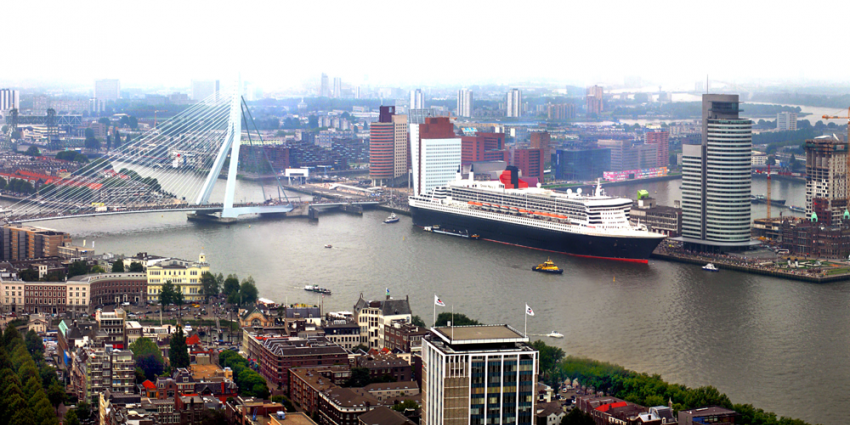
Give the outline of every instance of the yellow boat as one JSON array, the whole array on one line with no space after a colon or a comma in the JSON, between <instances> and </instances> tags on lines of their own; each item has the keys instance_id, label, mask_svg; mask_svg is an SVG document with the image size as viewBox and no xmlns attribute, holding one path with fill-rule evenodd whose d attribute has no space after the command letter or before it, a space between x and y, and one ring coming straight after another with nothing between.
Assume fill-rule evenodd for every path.
<instances>
[{"instance_id":1,"label":"yellow boat","mask_svg":"<svg viewBox=\"0 0 850 425\"><path fill-rule=\"evenodd\" d=\"M547 259L545 262L536 266L532 267L532 270L545 273L556 274L562 274L563 270L556 266L551 260L552 259Z\"/></svg>"}]
</instances>

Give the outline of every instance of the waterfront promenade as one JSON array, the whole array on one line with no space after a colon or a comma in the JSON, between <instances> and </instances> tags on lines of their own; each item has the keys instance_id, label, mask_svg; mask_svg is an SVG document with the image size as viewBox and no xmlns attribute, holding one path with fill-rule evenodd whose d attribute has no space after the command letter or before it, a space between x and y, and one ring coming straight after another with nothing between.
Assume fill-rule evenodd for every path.
<instances>
[{"instance_id":1,"label":"waterfront promenade","mask_svg":"<svg viewBox=\"0 0 850 425\"><path fill-rule=\"evenodd\" d=\"M652 258L684 263L696 264L701 266L710 263L721 269L727 269L788 279L819 283L850 280L850 268L843 268L834 263L828 263L824 266L807 268L792 268L784 266L780 266L781 260L788 261L786 257L774 259L754 258L721 254L710 254L687 251L679 249L669 249L662 244L651 254ZM799 259L807 262L818 261L814 259L808 259L800 257Z\"/></svg>"}]
</instances>

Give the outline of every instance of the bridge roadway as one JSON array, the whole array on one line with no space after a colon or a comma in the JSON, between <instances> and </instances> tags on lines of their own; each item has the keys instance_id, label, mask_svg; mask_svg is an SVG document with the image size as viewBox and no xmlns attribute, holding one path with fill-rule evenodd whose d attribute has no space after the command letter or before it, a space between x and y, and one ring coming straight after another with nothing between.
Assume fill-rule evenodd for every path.
<instances>
[{"instance_id":1,"label":"bridge roadway","mask_svg":"<svg viewBox=\"0 0 850 425\"><path fill-rule=\"evenodd\" d=\"M209 204L204 206L175 205L171 206L142 206L137 208L127 207L119 211L94 211L88 210L71 214L67 213L47 212L41 214L27 215L19 218L9 216L9 211L5 211L6 215L3 221L20 223L74 218L129 214L164 212L193 212L197 214L210 215L222 212L223 204ZM290 212L295 208L303 205L322 209L333 208L345 205L376 206L380 202L370 201L340 203L336 202L319 202L295 203L272 205L253 203L234 204L234 208L242 211L246 214L252 213L261 214L278 214Z\"/></svg>"}]
</instances>

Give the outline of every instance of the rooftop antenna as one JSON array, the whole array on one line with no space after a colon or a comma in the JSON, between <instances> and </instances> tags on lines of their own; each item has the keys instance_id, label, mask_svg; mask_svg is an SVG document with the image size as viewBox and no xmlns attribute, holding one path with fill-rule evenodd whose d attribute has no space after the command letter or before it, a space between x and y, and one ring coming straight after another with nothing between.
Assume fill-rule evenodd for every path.
<instances>
[{"instance_id":1,"label":"rooftop antenna","mask_svg":"<svg viewBox=\"0 0 850 425\"><path fill-rule=\"evenodd\" d=\"M706 94L708 94L710 89L709 88L709 77L707 73L706 80Z\"/></svg>"}]
</instances>

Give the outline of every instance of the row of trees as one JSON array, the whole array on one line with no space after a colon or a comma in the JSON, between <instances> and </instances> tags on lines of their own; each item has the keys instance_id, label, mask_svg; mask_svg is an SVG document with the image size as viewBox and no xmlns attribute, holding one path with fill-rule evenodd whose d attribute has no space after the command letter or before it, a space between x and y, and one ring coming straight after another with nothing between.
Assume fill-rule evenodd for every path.
<instances>
[{"instance_id":1,"label":"row of trees","mask_svg":"<svg viewBox=\"0 0 850 425\"><path fill-rule=\"evenodd\" d=\"M222 368L226 367L230 367L233 372L234 380L239 388L239 394L243 396L264 398L268 398L269 392L266 382L256 371L252 369L248 361L236 352L231 350L225 350L220 353L219 358L219 363Z\"/></svg>"},{"instance_id":2,"label":"row of trees","mask_svg":"<svg viewBox=\"0 0 850 425\"><path fill-rule=\"evenodd\" d=\"M34 187L29 181L14 178L7 182L6 179L0 178L0 190L8 190L14 192L30 194L36 192Z\"/></svg>"},{"instance_id":3,"label":"row of trees","mask_svg":"<svg viewBox=\"0 0 850 425\"><path fill-rule=\"evenodd\" d=\"M0 425L58 425L57 407L64 402L65 396L64 387L59 383L54 369L44 362L44 347L41 338L31 330L24 339L15 327L10 325L4 332L0 346L0 419ZM66 417L65 424L79 425L79 421L76 417L77 412L71 411Z\"/></svg>"},{"instance_id":4,"label":"row of trees","mask_svg":"<svg viewBox=\"0 0 850 425\"><path fill-rule=\"evenodd\" d=\"M532 345L539 351L541 380L556 388L566 378L577 379L583 385L589 386L630 402L645 406L667 405L668 400L672 400L674 411L691 409L714 405L734 410L742 415L742 423L753 425L809 425L803 420L781 417L748 404L733 404L730 399L716 388L711 386L692 388L683 385L666 383L660 376L634 372L617 365L576 357L564 357L564 351L557 347L549 346L541 341L535 341ZM575 424L585 423L582 418L574 418L566 423Z\"/></svg>"},{"instance_id":5,"label":"row of trees","mask_svg":"<svg viewBox=\"0 0 850 425\"><path fill-rule=\"evenodd\" d=\"M82 163L87 163L89 158L85 155L75 151L68 150L66 151L62 151L57 153L55 157L56 159L61 160L72 161Z\"/></svg>"}]
</instances>

